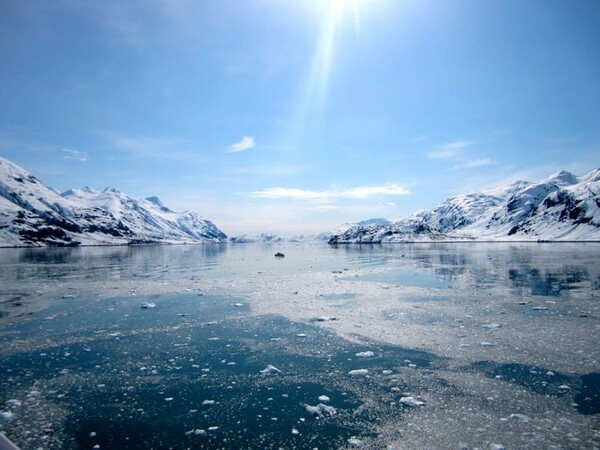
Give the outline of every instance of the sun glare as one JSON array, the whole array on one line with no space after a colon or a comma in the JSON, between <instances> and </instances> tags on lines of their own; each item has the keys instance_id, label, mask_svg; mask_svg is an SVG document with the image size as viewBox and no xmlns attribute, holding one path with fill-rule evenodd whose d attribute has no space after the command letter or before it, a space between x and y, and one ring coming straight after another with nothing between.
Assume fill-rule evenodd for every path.
<instances>
[{"instance_id":1,"label":"sun glare","mask_svg":"<svg viewBox=\"0 0 600 450\"><path fill-rule=\"evenodd\" d=\"M318 121L319 117L325 110L329 89L330 80L335 57L336 38L341 24L351 16L355 33L360 35L360 5L365 1L357 0L317 0L321 24L314 51L305 80L299 92L295 107L294 116L292 123L291 139L295 141L301 137L309 116Z\"/></svg>"}]
</instances>

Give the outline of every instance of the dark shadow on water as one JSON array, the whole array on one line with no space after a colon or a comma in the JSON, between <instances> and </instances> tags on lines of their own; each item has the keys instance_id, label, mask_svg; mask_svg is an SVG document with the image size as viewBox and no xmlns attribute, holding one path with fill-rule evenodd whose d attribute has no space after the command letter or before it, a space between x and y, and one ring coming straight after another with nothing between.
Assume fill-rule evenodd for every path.
<instances>
[{"instance_id":1,"label":"dark shadow on water","mask_svg":"<svg viewBox=\"0 0 600 450\"><path fill-rule=\"evenodd\" d=\"M574 398L577 405L577 410L582 414L590 415L595 414L600 414L600 373L592 373L581 376L580 380L581 386L578 393Z\"/></svg>"},{"instance_id":2,"label":"dark shadow on water","mask_svg":"<svg viewBox=\"0 0 600 450\"><path fill-rule=\"evenodd\" d=\"M572 395L578 412L585 415L600 414L600 373L592 373L581 376L572 376L550 371L544 368L515 363L499 364L489 361L479 361L470 365L468 370L482 371L488 378L495 378L499 377L507 382L514 383L540 395L559 396Z\"/></svg>"},{"instance_id":3,"label":"dark shadow on water","mask_svg":"<svg viewBox=\"0 0 600 450\"><path fill-rule=\"evenodd\" d=\"M9 330L31 340L24 350L7 355L0 360L0 373L10 373L10 378L0 382L0 402L21 397L36 383L39 403L24 406L40 409L56 406L70 413L64 431L63 442L76 442L75 448L93 447L134 449L157 448L341 448L353 436L368 439L374 437L375 425L382 421L401 418L403 409L389 404L395 399L389 387L400 385L402 391L411 391L413 387L382 374L386 369L396 373L410 362L420 368L435 368L445 364L445 359L423 351L405 349L364 340L360 343L347 341L320 327L291 321L279 316L251 317L246 305L238 305L239 298L187 295L160 296L116 298L106 302L76 302L69 298L52 310L53 319L33 321ZM317 419L304 410L303 404L318 405L320 395L326 395L337 412L336 416ZM388 395L390 400L368 408L360 408L366 398L378 398ZM271 364L282 372L269 376L259 372ZM367 368L369 376L351 376L349 371ZM140 309L141 302L156 302L156 308ZM359 357L356 353L372 351L373 357ZM187 433L192 430L205 430L208 435ZM45 424L28 424L40 430ZM214 400L215 404L203 405L204 400Z\"/></svg>"}]
</instances>

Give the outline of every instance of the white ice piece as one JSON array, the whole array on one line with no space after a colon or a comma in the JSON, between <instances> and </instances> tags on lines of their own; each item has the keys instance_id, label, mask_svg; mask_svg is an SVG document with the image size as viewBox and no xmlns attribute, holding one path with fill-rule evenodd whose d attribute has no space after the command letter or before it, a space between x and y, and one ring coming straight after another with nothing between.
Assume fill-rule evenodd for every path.
<instances>
[{"instance_id":1,"label":"white ice piece","mask_svg":"<svg viewBox=\"0 0 600 450\"><path fill-rule=\"evenodd\" d=\"M281 370L280 370L274 366L269 364L266 368L260 371L261 374L264 375L269 375L281 373Z\"/></svg>"},{"instance_id":2,"label":"white ice piece","mask_svg":"<svg viewBox=\"0 0 600 450\"><path fill-rule=\"evenodd\" d=\"M425 404L423 401L419 400L413 396L407 396L405 397L401 397L400 402L401 404L412 407L421 406Z\"/></svg>"},{"instance_id":3,"label":"white ice piece","mask_svg":"<svg viewBox=\"0 0 600 450\"><path fill-rule=\"evenodd\" d=\"M157 305L155 303L151 302L143 302L140 306L141 309L149 309L156 308Z\"/></svg>"},{"instance_id":4,"label":"white ice piece","mask_svg":"<svg viewBox=\"0 0 600 450\"><path fill-rule=\"evenodd\" d=\"M313 406L307 404L303 405L305 410L314 416L319 417L331 417L335 415L337 411L334 407L326 405L322 403L317 404L319 405Z\"/></svg>"}]
</instances>

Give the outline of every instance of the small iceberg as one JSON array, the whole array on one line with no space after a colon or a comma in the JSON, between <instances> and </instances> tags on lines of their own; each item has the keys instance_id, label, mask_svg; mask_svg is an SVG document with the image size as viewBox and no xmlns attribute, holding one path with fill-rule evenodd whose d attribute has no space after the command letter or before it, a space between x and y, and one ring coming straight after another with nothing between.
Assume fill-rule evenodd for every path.
<instances>
[{"instance_id":1,"label":"small iceberg","mask_svg":"<svg viewBox=\"0 0 600 450\"><path fill-rule=\"evenodd\" d=\"M400 402L401 404L412 407L422 406L426 403L412 396L407 396L405 397L401 397Z\"/></svg>"},{"instance_id":2,"label":"small iceberg","mask_svg":"<svg viewBox=\"0 0 600 450\"><path fill-rule=\"evenodd\" d=\"M272 365L269 365L264 369L259 372L263 375L268 375L277 374L281 373L281 370Z\"/></svg>"},{"instance_id":3,"label":"small iceberg","mask_svg":"<svg viewBox=\"0 0 600 450\"><path fill-rule=\"evenodd\" d=\"M313 406L306 404L302 405L306 411L314 416L319 418L326 417L331 417L338 413L334 407L326 405L322 403L317 404L319 405Z\"/></svg>"},{"instance_id":4,"label":"small iceberg","mask_svg":"<svg viewBox=\"0 0 600 450\"><path fill-rule=\"evenodd\" d=\"M356 353L355 357L367 358L371 358L375 356L374 352L370 351L366 351L362 352Z\"/></svg>"},{"instance_id":5,"label":"small iceberg","mask_svg":"<svg viewBox=\"0 0 600 450\"><path fill-rule=\"evenodd\" d=\"M337 320L336 317L325 316L321 316L316 318L316 321L321 322L333 321Z\"/></svg>"},{"instance_id":6,"label":"small iceberg","mask_svg":"<svg viewBox=\"0 0 600 450\"><path fill-rule=\"evenodd\" d=\"M207 432L203 429L193 429L189 431L187 431L184 433L188 436L200 436L205 437L207 436Z\"/></svg>"},{"instance_id":7,"label":"small iceberg","mask_svg":"<svg viewBox=\"0 0 600 450\"><path fill-rule=\"evenodd\" d=\"M156 308L157 305L155 303L149 302L143 302L140 306L141 309L149 309Z\"/></svg>"},{"instance_id":8,"label":"small iceberg","mask_svg":"<svg viewBox=\"0 0 600 450\"><path fill-rule=\"evenodd\" d=\"M354 376L364 376L368 375L368 370L366 369L355 369L357 370L353 370L349 371L349 375Z\"/></svg>"}]
</instances>

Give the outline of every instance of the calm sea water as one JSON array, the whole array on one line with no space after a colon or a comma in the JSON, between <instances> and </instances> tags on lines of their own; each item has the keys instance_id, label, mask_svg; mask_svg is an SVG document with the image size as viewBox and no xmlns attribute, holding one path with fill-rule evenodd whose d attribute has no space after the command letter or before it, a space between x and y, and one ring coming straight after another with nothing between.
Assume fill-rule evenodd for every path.
<instances>
[{"instance_id":1,"label":"calm sea water","mask_svg":"<svg viewBox=\"0 0 600 450\"><path fill-rule=\"evenodd\" d=\"M600 363L597 345L600 327L600 244L442 244L351 246L284 243L224 245L0 250L0 430L23 448L139 449L160 448L469 448L594 448L600 446ZM309 406L328 405L318 415ZM273 258L276 251L284 252L286 258ZM270 364L278 369L263 374Z\"/></svg>"}]
</instances>

